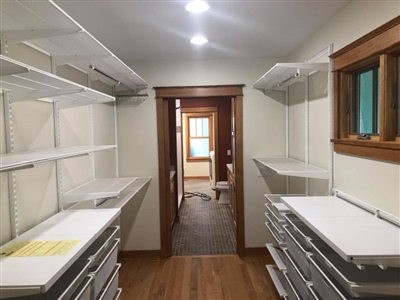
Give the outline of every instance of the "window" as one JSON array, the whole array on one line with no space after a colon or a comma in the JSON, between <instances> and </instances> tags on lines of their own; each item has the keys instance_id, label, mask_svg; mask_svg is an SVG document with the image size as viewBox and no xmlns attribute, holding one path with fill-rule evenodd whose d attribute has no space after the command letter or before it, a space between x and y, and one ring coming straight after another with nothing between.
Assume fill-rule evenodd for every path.
<instances>
[{"instance_id":1,"label":"window","mask_svg":"<svg viewBox=\"0 0 400 300\"><path fill-rule=\"evenodd\" d=\"M379 119L380 109L379 105L380 101L380 79L379 66L375 66L375 67L352 74L351 83L351 87L352 95L351 99L350 126L350 133L358 135L363 134L374 135L379 134Z\"/></svg>"},{"instance_id":2,"label":"window","mask_svg":"<svg viewBox=\"0 0 400 300\"><path fill-rule=\"evenodd\" d=\"M389 161L400 162L400 115L399 111L400 99L399 77L400 71L400 19L399 16L331 55L334 75L334 136L333 140L335 152L340 153Z\"/></svg>"},{"instance_id":3,"label":"window","mask_svg":"<svg viewBox=\"0 0 400 300\"><path fill-rule=\"evenodd\" d=\"M202 113L188 113L190 114L185 114L186 118L186 157L187 161L208 161L210 151L213 150L213 114L211 113L206 114Z\"/></svg>"}]
</instances>

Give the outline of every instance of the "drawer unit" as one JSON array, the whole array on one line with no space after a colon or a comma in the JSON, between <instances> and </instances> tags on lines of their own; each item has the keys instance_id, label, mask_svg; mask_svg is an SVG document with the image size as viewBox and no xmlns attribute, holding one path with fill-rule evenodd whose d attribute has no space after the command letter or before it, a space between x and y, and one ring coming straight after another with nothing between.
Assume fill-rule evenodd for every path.
<instances>
[{"instance_id":1,"label":"drawer unit","mask_svg":"<svg viewBox=\"0 0 400 300\"><path fill-rule=\"evenodd\" d=\"M267 228L270 232L272 236L274 239L273 245L277 247L285 247L286 245L285 241L284 240L281 236L279 232L279 229L275 227L273 223L267 222L265 222L265 224Z\"/></svg>"},{"instance_id":2,"label":"drawer unit","mask_svg":"<svg viewBox=\"0 0 400 300\"><path fill-rule=\"evenodd\" d=\"M302 221L296 215L292 213L289 213L284 215L284 220L285 218L286 223L290 228L291 229L293 234L297 237L297 240L301 241L304 246L308 249L305 250L309 250L311 246L310 247L309 241L312 240L320 240L320 237L314 232Z\"/></svg>"},{"instance_id":3,"label":"drawer unit","mask_svg":"<svg viewBox=\"0 0 400 300\"><path fill-rule=\"evenodd\" d=\"M285 273L283 274L286 280L286 288L287 298L290 300L306 300L301 298L300 297L300 296L296 289L295 285L292 282L289 277L287 273Z\"/></svg>"},{"instance_id":4,"label":"drawer unit","mask_svg":"<svg viewBox=\"0 0 400 300\"><path fill-rule=\"evenodd\" d=\"M104 253L95 265L90 269L90 274L94 275L94 280L92 286L93 299L97 299L100 292L103 288L112 272L117 262L117 258L118 250L119 240L114 240L111 247L108 251Z\"/></svg>"},{"instance_id":5,"label":"drawer unit","mask_svg":"<svg viewBox=\"0 0 400 300\"><path fill-rule=\"evenodd\" d=\"M285 249L284 252L286 254L287 258L287 265L286 263L287 270L287 274L290 280L294 285L296 287L297 293L300 297L302 299L309 299L311 295L310 294L310 290L308 289L308 285L310 285L312 281L307 280L304 275L303 273L296 264L287 249Z\"/></svg>"},{"instance_id":6,"label":"drawer unit","mask_svg":"<svg viewBox=\"0 0 400 300\"><path fill-rule=\"evenodd\" d=\"M94 278L92 275L88 275L83 281L81 284L71 297L70 300L91 300L91 285Z\"/></svg>"},{"instance_id":7,"label":"drawer unit","mask_svg":"<svg viewBox=\"0 0 400 300\"><path fill-rule=\"evenodd\" d=\"M285 237L283 229L281 226L271 214L265 213L266 218L268 223L276 235L279 235L279 237L281 241L285 241Z\"/></svg>"},{"instance_id":8,"label":"drawer unit","mask_svg":"<svg viewBox=\"0 0 400 300\"><path fill-rule=\"evenodd\" d=\"M108 279L105 285L101 291L97 299L95 300L114 300L116 297L120 292L118 289L118 285L119 271L121 264L116 264L114 268L112 273Z\"/></svg>"},{"instance_id":9,"label":"drawer unit","mask_svg":"<svg viewBox=\"0 0 400 300\"><path fill-rule=\"evenodd\" d=\"M277 267L280 271L285 271L286 269L286 256L283 251L282 249L274 247L273 244L268 244L267 242L266 246Z\"/></svg>"},{"instance_id":10,"label":"drawer unit","mask_svg":"<svg viewBox=\"0 0 400 300\"><path fill-rule=\"evenodd\" d=\"M337 281L317 259L314 255L310 255L311 269L312 275L313 285L318 294L321 299L338 300L368 300L372 299L387 300L399 300L400 297L396 296L382 295L370 294L366 294L362 296L355 297L347 292L347 290L337 282Z\"/></svg>"},{"instance_id":11,"label":"drawer unit","mask_svg":"<svg viewBox=\"0 0 400 300\"><path fill-rule=\"evenodd\" d=\"M287 249L293 259L299 267L303 274L306 280L310 280L311 278L310 263L308 257L311 250L309 246L305 244L302 240L300 240L295 236L293 231L285 224L284 228L286 236L286 241Z\"/></svg>"},{"instance_id":12,"label":"drawer unit","mask_svg":"<svg viewBox=\"0 0 400 300\"><path fill-rule=\"evenodd\" d=\"M284 299L289 299L287 295L286 288L287 290L286 284L287 282L285 278L285 273L275 269L275 266L271 265L266 265L267 270L273 282L280 297Z\"/></svg>"},{"instance_id":13,"label":"drawer unit","mask_svg":"<svg viewBox=\"0 0 400 300\"><path fill-rule=\"evenodd\" d=\"M22 300L44 300L42 299L61 300L73 299L80 300L89 300L89 298L75 298L70 296L79 293L84 286L81 285L87 276L89 270L90 262L89 260L79 260L73 264L57 281L46 293L39 294L30 296L9 298L11 299Z\"/></svg>"},{"instance_id":14,"label":"drawer unit","mask_svg":"<svg viewBox=\"0 0 400 300\"><path fill-rule=\"evenodd\" d=\"M344 261L337 253L321 240L311 241L312 251L314 256L322 266L326 268L327 272L336 279L336 280L351 296L355 297L376 295L385 296L400 296L400 269L398 268L389 267L385 269L381 269L379 266L365 265L362 269L358 268L355 264Z\"/></svg>"}]
</instances>

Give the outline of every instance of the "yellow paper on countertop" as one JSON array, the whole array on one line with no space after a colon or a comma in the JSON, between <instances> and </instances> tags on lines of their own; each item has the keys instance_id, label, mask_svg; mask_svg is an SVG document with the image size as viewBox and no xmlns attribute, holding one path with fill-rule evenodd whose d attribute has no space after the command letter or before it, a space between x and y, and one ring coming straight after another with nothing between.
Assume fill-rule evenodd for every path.
<instances>
[{"instance_id":1,"label":"yellow paper on countertop","mask_svg":"<svg viewBox=\"0 0 400 300\"><path fill-rule=\"evenodd\" d=\"M6 248L1 250L1 256L14 257L23 257L46 256L63 256L67 254L76 244L80 242L79 240L54 240L50 241L25 241L15 242Z\"/></svg>"}]
</instances>

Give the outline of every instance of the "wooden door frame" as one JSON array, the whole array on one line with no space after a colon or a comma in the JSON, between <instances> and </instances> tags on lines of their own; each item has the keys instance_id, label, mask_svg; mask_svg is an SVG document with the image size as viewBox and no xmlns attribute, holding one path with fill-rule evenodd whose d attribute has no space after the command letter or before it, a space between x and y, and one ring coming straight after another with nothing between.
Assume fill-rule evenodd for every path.
<instances>
[{"instance_id":1,"label":"wooden door frame","mask_svg":"<svg viewBox=\"0 0 400 300\"><path fill-rule=\"evenodd\" d=\"M170 217L170 158L169 135L168 128L169 124L168 115L168 100L173 99L211 97L233 97L235 105L235 130L236 134L235 143L235 160L234 164L235 168L236 194L237 216L236 224L237 240L237 255L245 256L244 216L244 192L243 169L243 89L244 85L221 85L219 86L200 86L178 87L154 87L156 94L157 126L159 173L159 193L160 219L161 257L166 258L172 255L172 235L170 226L171 222Z\"/></svg>"}]
</instances>

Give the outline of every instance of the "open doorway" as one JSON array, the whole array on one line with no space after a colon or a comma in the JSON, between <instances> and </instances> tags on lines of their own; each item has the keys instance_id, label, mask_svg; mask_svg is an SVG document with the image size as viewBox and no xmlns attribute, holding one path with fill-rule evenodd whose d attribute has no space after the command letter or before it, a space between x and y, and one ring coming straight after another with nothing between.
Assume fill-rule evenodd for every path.
<instances>
[{"instance_id":1,"label":"open doorway","mask_svg":"<svg viewBox=\"0 0 400 300\"><path fill-rule=\"evenodd\" d=\"M159 164L160 209L161 253L162 257L167 257L172 255L172 229L174 224L178 219L178 200L176 167L177 169L176 148L176 130L175 126L169 126L172 120L176 118L176 99L191 99L191 104L194 98L217 98L221 100L221 96L230 100L226 102L231 106L231 113L230 124L232 131L228 134L230 150L225 152L227 155L231 154L231 168L235 176L234 188L235 202L236 232L236 241L237 239L236 253L243 257L244 253L244 219L243 196L243 153L242 96L243 85L234 85L230 86L183 87L156 87L157 119ZM216 178L221 181L219 176L223 173L222 180L227 177L226 161L220 159L217 167L219 173ZM221 168L218 166L222 164L225 165ZM221 151L218 151L220 157ZM218 147L217 143L214 147Z\"/></svg>"},{"instance_id":2,"label":"open doorway","mask_svg":"<svg viewBox=\"0 0 400 300\"><path fill-rule=\"evenodd\" d=\"M172 231L172 255L212 255L237 254L235 217L232 203L234 199L228 199L227 166L232 164L232 107L233 103L231 97L202 97L177 100L177 108L181 113L181 117L177 116L177 125L183 128L177 134L178 155L177 159L182 161L183 170L183 177L184 201L178 200L178 209L179 221L174 224ZM178 195L179 193L179 181L178 183ZM180 144L179 137L182 141Z\"/></svg>"}]
</instances>

